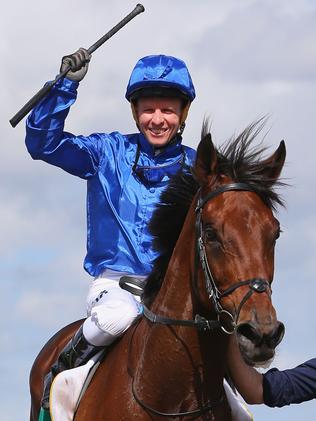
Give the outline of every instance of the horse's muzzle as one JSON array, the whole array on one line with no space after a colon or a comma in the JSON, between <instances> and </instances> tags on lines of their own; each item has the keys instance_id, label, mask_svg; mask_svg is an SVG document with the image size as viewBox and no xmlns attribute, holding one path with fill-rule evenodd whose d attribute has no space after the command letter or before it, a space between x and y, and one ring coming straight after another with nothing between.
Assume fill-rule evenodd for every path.
<instances>
[{"instance_id":1,"label":"horse's muzzle","mask_svg":"<svg viewBox=\"0 0 316 421\"><path fill-rule=\"evenodd\" d=\"M249 364L254 365L258 363L263 363L273 358L275 353L276 346L282 341L285 330L284 324L277 320L268 330L266 325L263 330L260 325L252 322L238 324L236 331L240 349L245 361Z\"/></svg>"}]
</instances>

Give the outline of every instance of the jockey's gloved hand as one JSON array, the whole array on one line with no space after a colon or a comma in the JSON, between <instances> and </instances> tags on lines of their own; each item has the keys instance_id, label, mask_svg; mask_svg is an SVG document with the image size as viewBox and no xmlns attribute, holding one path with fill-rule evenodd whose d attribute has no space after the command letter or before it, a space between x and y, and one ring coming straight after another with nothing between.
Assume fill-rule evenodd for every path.
<instances>
[{"instance_id":1,"label":"jockey's gloved hand","mask_svg":"<svg viewBox=\"0 0 316 421\"><path fill-rule=\"evenodd\" d=\"M87 50L82 47L73 54L64 56L61 63L60 72L62 72L65 70L66 66L70 65L71 69L65 77L72 80L79 82L84 78L88 70L89 63L91 56Z\"/></svg>"}]
</instances>

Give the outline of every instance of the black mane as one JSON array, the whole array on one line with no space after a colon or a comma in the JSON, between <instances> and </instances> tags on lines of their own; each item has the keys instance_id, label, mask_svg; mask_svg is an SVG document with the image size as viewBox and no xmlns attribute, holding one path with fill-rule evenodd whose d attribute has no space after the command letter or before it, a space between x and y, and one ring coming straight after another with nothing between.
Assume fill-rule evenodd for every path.
<instances>
[{"instance_id":1,"label":"black mane","mask_svg":"<svg viewBox=\"0 0 316 421\"><path fill-rule=\"evenodd\" d=\"M194 168L192 172L180 173L174 176L167 189L163 192L149 225L150 231L154 238L152 246L159 251L160 256L156 260L152 271L147 280L143 298L148 304L153 298L160 288L173 251L183 226L187 213L199 186L193 175ZM281 197L273 188L285 184L280 181L265 179L261 174L263 155L267 148L260 146L253 146L253 142L262 129L265 121L262 119L248 126L237 138L232 138L216 149L218 162L218 174L226 175L236 182L248 183L269 208L275 209L276 205L284 205ZM207 122L204 122L202 130L202 139L207 136L211 139Z\"/></svg>"}]
</instances>

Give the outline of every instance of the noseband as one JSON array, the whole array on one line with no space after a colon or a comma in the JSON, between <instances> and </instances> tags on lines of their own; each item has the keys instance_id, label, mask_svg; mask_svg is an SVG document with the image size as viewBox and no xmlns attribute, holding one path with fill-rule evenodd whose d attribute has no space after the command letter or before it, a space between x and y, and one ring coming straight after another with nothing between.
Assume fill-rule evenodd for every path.
<instances>
[{"instance_id":1,"label":"noseband","mask_svg":"<svg viewBox=\"0 0 316 421\"><path fill-rule=\"evenodd\" d=\"M195 274L195 286L197 283L197 273L198 263L200 262L204 275L205 284L208 296L213 305L218 320L209 320L197 314L193 320L173 319L155 314L144 305L143 315L153 323L169 325L178 325L196 328L203 331L212 331L220 329L227 334L234 333L242 307L249 298L255 293L260 293L267 292L271 295L271 286L268 280L260 278L254 278L238 282L220 293L217 287L208 262L205 245L203 239L203 234L202 211L206 203L223 193L229 191L248 191L255 192L251 185L244 183L230 183L221 186L204 197L202 197L200 191L197 205L195 210L196 216L195 228L196 232ZM221 304L221 299L229 295L239 288L248 285L249 290L242 299L237 310L235 318L230 311L224 309ZM228 329L224 319L228 319L231 325Z\"/></svg>"}]
</instances>

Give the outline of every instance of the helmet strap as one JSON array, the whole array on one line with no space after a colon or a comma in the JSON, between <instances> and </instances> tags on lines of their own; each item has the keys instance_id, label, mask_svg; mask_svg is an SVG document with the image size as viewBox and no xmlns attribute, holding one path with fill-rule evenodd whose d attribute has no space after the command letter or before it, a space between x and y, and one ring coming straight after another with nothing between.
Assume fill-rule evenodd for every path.
<instances>
[{"instance_id":1,"label":"helmet strap","mask_svg":"<svg viewBox=\"0 0 316 421\"><path fill-rule=\"evenodd\" d=\"M180 127L184 124L185 126L185 123L188 113L191 103L189 102L188 101L184 107L181 117L180 122Z\"/></svg>"},{"instance_id":2,"label":"helmet strap","mask_svg":"<svg viewBox=\"0 0 316 421\"><path fill-rule=\"evenodd\" d=\"M137 125L138 128L138 124L137 121L138 121L136 109L135 105L133 101L131 101L130 104L132 112L133 117Z\"/></svg>"},{"instance_id":3,"label":"helmet strap","mask_svg":"<svg viewBox=\"0 0 316 421\"><path fill-rule=\"evenodd\" d=\"M186 125L184 121L183 123L180 124L178 132L179 135L182 136L184 130Z\"/></svg>"},{"instance_id":4,"label":"helmet strap","mask_svg":"<svg viewBox=\"0 0 316 421\"><path fill-rule=\"evenodd\" d=\"M186 125L186 123L185 123L188 113L191 103L188 101L185 106L184 108L181 116L179 129L178 133L179 133L181 137L182 135Z\"/></svg>"}]
</instances>

